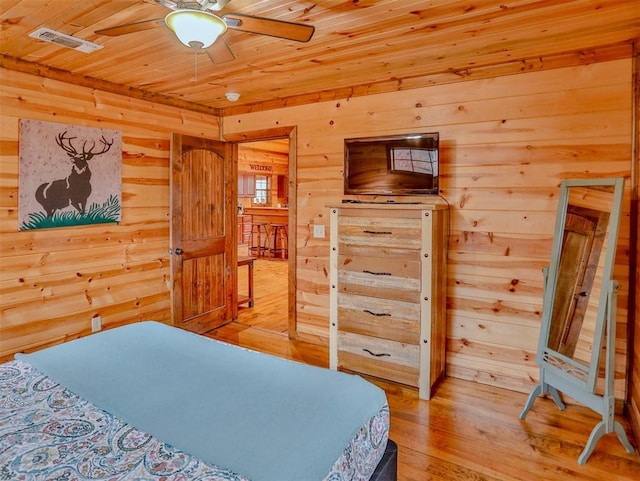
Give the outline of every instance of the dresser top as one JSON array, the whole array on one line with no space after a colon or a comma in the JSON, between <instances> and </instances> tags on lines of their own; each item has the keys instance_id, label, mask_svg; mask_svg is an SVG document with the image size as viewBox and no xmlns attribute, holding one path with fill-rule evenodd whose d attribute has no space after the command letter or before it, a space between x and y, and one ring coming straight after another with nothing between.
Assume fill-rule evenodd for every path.
<instances>
[{"instance_id":1,"label":"dresser top","mask_svg":"<svg viewBox=\"0 0 640 481\"><path fill-rule=\"evenodd\" d=\"M385 201L352 201L328 204L327 207L331 208L366 209L399 210L445 210L449 207L447 204L440 200L440 202L408 202L404 203L400 201L389 202Z\"/></svg>"}]
</instances>

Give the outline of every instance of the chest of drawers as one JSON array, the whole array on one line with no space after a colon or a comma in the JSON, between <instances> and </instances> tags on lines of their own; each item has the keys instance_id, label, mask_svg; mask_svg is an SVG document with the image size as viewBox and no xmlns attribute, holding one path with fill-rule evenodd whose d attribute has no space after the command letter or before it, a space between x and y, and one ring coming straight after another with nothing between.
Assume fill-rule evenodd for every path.
<instances>
[{"instance_id":1,"label":"chest of drawers","mask_svg":"<svg viewBox=\"0 0 640 481\"><path fill-rule=\"evenodd\" d=\"M446 333L446 249L448 222L446 206L425 204L388 205L355 204L330 207L330 367L334 369L346 369L418 387L420 399L429 399L433 385L444 372Z\"/></svg>"}]
</instances>

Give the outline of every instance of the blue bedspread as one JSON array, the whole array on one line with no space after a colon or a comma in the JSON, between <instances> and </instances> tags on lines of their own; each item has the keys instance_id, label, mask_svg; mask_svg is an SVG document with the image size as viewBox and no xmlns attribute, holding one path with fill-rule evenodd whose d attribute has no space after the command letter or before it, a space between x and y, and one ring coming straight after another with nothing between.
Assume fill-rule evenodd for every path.
<instances>
[{"instance_id":1,"label":"blue bedspread","mask_svg":"<svg viewBox=\"0 0 640 481\"><path fill-rule=\"evenodd\" d=\"M0 480L17 481L250 481L240 475L218 466L207 464L195 457L158 440L97 407L66 389L24 362L18 360L0 365Z\"/></svg>"},{"instance_id":2,"label":"blue bedspread","mask_svg":"<svg viewBox=\"0 0 640 481\"><path fill-rule=\"evenodd\" d=\"M384 450L388 434L388 412L384 391L356 376L314 367L243 349L154 322L143 322L104 332L35 353L18 357L96 406L142 431L209 464L236 472L254 481L321 480L336 469L336 464L353 462L360 445L354 442L362 432L369 438L367 444L362 475L376 465ZM357 472L360 468L349 465L348 470ZM337 479L347 479L344 472ZM356 474L353 479L364 479Z\"/></svg>"}]
</instances>

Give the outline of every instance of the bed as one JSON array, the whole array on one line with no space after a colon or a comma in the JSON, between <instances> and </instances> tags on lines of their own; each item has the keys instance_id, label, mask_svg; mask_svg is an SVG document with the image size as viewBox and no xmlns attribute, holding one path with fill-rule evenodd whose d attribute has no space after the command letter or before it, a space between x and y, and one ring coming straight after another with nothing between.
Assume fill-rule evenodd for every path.
<instances>
[{"instance_id":1,"label":"bed","mask_svg":"<svg viewBox=\"0 0 640 481\"><path fill-rule=\"evenodd\" d=\"M109 330L30 354L17 354L13 361L0 365L0 479L25 480L194 480L281 481L330 480L387 481L396 479L396 446L389 438L389 411L384 391L360 377L274 357L221 342L149 320Z\"/></svg>"}]
</instances>

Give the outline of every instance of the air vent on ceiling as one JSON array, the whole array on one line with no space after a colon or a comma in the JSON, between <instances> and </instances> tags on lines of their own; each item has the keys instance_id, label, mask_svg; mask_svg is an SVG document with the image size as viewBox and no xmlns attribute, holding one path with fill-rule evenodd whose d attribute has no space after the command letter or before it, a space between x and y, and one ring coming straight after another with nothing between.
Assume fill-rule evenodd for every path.
<instances>
[{"instance_id":1,"label":"air vent on ceiling","mask_svg":"<svg viewBox=\"0 0 640 481\"><path fill-rule=\"evenodd\" d=\"M104 47L103 46L59 32L46 28L40 28L29 34L30 37L65 47L70 48L87 53L91 53Z\"/></svg>"}]
</instances>

